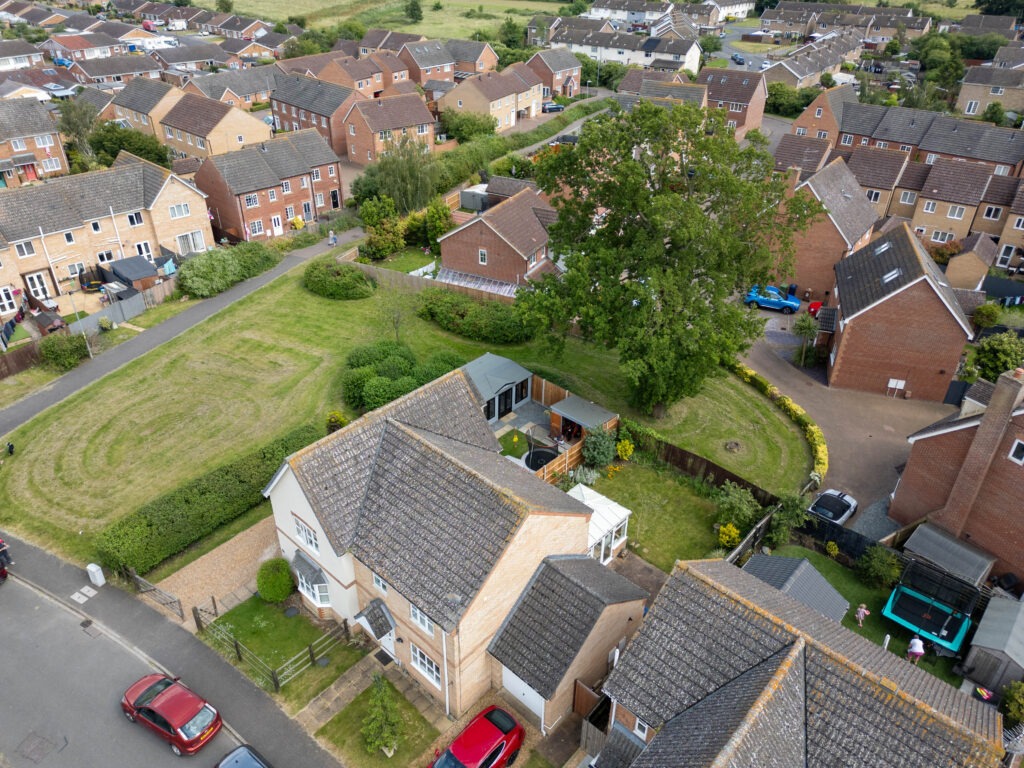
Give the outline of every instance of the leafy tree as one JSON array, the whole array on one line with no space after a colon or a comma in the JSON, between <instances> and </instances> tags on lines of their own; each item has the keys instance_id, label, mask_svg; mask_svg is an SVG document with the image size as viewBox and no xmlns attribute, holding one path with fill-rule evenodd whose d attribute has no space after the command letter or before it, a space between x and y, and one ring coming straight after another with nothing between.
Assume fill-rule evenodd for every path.
<instances>
[{"instance_id":1,"label":"leafy tree","mask_svg":"<svg viewBox=\"0 0 1024 768\"><path fill-rule=\"evenodd\" d=\"M999 48L1006 44L1006 38L999 34L992 33L980 36L958 35L951 36L951 42L958 50L960 57L964 59L971 59L990 60L994 58Z\"/></svg>"},{"instance_id":2,"label":"leafy tree","mask_svg":"<svg viewBox=\"0 0 1024 768\"><path fill-rule=\"evenodd\" d=\"M287 59L316 54L325 52L324 48L316 39L309 37L304 34L297 38L289 40L285 44L282 58Z\"/></svg>"},{"instance_id":3,"label":"leafy tree","mask_svg":"<svg viewBox=\"0 0 1024 768\"><path fill-rule=\"evenodd\" d=\"M620 367L630 385L630 402L647 413L699 392L706 378L720 372L720 363L735 359L761 332L764 323L734 299L735 294L785 272L792 257L793 233L804 229L819 207L803 194L786 198L786 180L772 177L773 159L764 149L766 140L755 131L744 148L735 142L718 112L708 115L695 105L675 106L671 110L641 102L630 114L615 110L586 122L575 152L546 153L538 163L537 183L552 196L560 217L550 232L554 252L564 254L567 272L558 280L546 277L535 289L519 293L524 307L549 324L554 338L563 337L574 324L584 336L618 350Z\"/></svg>"},{"instance_id":4,"label":"leafy tree","mask_svg":"<svg viewBox=\"0 0 1024 768\"><path fill-rule=\"evenodd\" d=\"M977 344L975 363L981 377L991 382L995 382L1002 373L1024 365L1024 341L1013 331L990 335Z\"/></svg>"},{"instance_id":5,"label":"leafy tree","mask_svg":"<svg viewBox=\"0 0 1024 768\"><path fill-rule=\"evenodd\" d=\"M561 6L558 11L558 16L579 16L588 10L590 4L583 0L573 0L568 6Z\"/></svg>"},{"instance_id":6,"label":"leafy tree","mask_svg":"<svg viewBox=\"0 0 1024 768\"><path fill-rule=\"evenodd\" d=\"M903 96L902 103L903 107L937 111L949 111L950 106L948 93L939 89L933 81L921 80L911 88L902 91Z\"/></svg>"},{"instance_id":7,"label":"leafy tree","mask_svg":"<svg viewBox=\"0 0 1024 768\"><path fill-rule=\"evenodd\" d=\"M986 108L981 117L982 121L990 122L998 126L1004 125L1006 121L1006 114L1005 110L1000 102L996 101L990 103Z\"/></svg>"},{"instance_id":8,"label":"leafy tree","mask_svg":"<svg viewBox=\"0 0 1024 768\"><path fill-rule=\"evenodd\" d=\"M368 257L373 260L382 260L404 248L404 228L400 219L394 217L385 219L375 226L367 227L367 236L365 244L360 247L360 254Z\"/></svg>"},{"instance_id":9,"label":"leafy tree","mask_svg":"<svg viewBox=\"0 0 1024 768\"><path fill-rule=\"evenodd\" d=\"M589 431L583 443L582 456L585 466L599 469L603 469L614 461L616 454L616 446L615 435L611 432L600 428Z\"/></svg>"},{"instance_id":10,"label":"leafy tree","mask_svg":"<svg viewBox=\"0 0 1024 768\"><path fill-rule=\"evenodd\" d=\"M439 251L438 239L453 228L455 224L452 212L441 196L435 196L431 201L426 210L426 231L430 246L435 252Z\"/></svg>"},{"instance_id":11,"label":"leafy tree","mask_svg":"<svg viewBox=\"0 0 1024 768\"><path fill-rule=\"evenodd\" d=\"M275 23L273 30L275 34L288 34L288 30L286 24L283 22L279 21Z\"/></svg>"},{"instance_id":12,"label":"leafy tree","mask_svg":"<svg viewBox=\"0 0 1024 768\"><path fill-rule=\"evenodd\" d=\"M823 72L820 78L820 84L825 88L830 88L834 87L836 83L834 78L831 73Z\"/></svg>"},{"instance_id":13,"label":"leafy tree","mask_svg":"<svg viewBox=\"0 0 1024 768\"><path fill-rule=\"evenodd\" d=\"M900 52L901 46L899 41L895 39L888 41L884 49L885 55L892 57L898 55Z\"/></svg>"},{"instance_id":14,"label":"leafy tree","mask_svg":"<svg viewBox=\"0 0 1024 768\"><path fill-rule=\"evenodd\" d=\"M335 30L339 39L352 40L360 40L366 35L366 28L364 24L354 20L346 20L341 22L336 26Z\"/></svg>"},{"instance_id":15,"label":"leafy tree","mask_svg":"<svg viewBox=\"0 0 1024 768\"><path fill-rule=\"evenodd\" d=\"M501 70L514 63L527 61L537 52L542 49L535 47L509 47L497 42L493 42L492 47L498 55L498 69ZM477 37L475 34L473 39L480 40L486 39L486 36Z\"/></svg>"},{"instance_id":16,"label":"leafy tree","mask_svg":"<svg viewBox=\"0 0 1024 768\"><path fill-rule=\"evenodd\" d=\"M229 14L233 13L234 5L233 0L216 0L216 9L221 13Z\"/></svg>"},{"instance_id":17,"label":"leafy tree","mask_svg":"<svg viewBox=\"0 0 1024 768\"><path fill-rule=\"evenodd\" d=\"M495 134L497 123L495 116L474 112L460 111L456 109L448 108L441 113L441 124L444 133L450 137L454 137L459 143L464 143L478 136Z\"/></svg>"},{"instance_id":18,"label":"leafy tree","mask_svg":"<svg viewBox=\"0 0 1024 768\"><path fill-rule=\"evenodd\" d=\"M374 674L369 708L360 730L368 753L373 754L383 749L392 750L396 748L402 729L402 719L398 710L393 689L381 674Z\"/></svg>"},{"instance_id":19,"label":"leafy tree","mask_svg":"<svg viewBox=\"0 0 1024 768\"><path fill-rule=\"evenodd\" d=\"M136 130L122 127L111 121L94 129L88 139L88 143L99 162L106 166L110 166L121 150L125 150L137 156L167 168L171 167L167 148L158 142L155 136L144 134Z\"/></svg>"},{"instance_id":20,"label":"leafy tree","mask_svg":"<svg viewBox=\"0 0 1024 768\"><path fill-rule=\"evenodd\" d=\"M423 20L423 13L420 0L408 0L405 7L406 16L414 23L419 22Z\"/></svg>"},{"instance_id":21,"label":"leafy tree","mask_svg":"<svg viewBox=\"0 0 1024 768\"><path fill-rule=\"evenodd\" d=\"M715 493L715 499L717 507L716 520L722 527L732 523L744 536L750 531L763 515L763 510L749 489L727 480Z\"/></svg>"},{"instance_id":22,"label":"leafy tree","mask_svg":"<svg viewBox=\"0 0 1024 768\"><path fill-rule=\"evenodd\" d=\"M974 7L979 9L979 13L990 15L1008 15L1018 17L1024 15L1024 0L975 0Z\"/></svg>"},{"instance_id":23,"label":"leafy tree","mask_svg":"<svg viewBox=\"0 0 1024 768\"><path fill-rule=\"evenodd\" d=\"M380 226L385 220L398 218L398 212L394 200L387 196L379 196L366 201L360 206L360 216L365 226L370 227Z\"/></svg>"},{"instance_id":24,"label":"leafy tree","mask_svg":"<svg viewBox=\"0 0 1024 768\"><path fill-rule=\"evenodd\" d=\"M999 707L1000 712L1004 715L1004 725L1008 728L1013 728L1024 721L1024 681L1015 681L1004 687L1002 691L1003 697Z\"/></svg>"},{"instance_id":25,"label":"leafy tree","mask_svg":"<svg viewBox=\"0 0 1024 768\"><path fill-rule=\"evenodd\" d=\"M577 53L576 57L581 63L580 83L584 85L589 81L596 86L601 86L615 90L628 71L627 67L617 62L599 62L583 54Z\"/></svg>"},{"instance_id":26,"label":"leafy tree","mask_svg":"<svg viewBox=\"0 0 1024 768\"><path fill-rule=\"evenodd\" d=\"M89 158L93 157L93 151L88 139L97 124L98 112L95 106L87 102L71 99L59 102L59 113L58 130L68 139L70 147Z\"/></svg>"},{"instance_id":27,"label":"leafy tree","mask_svg":"<svg viewBox=\"0 0 1024 768\"><path fill-rule=\"evenodd\" d=\"M793 325L793 330L794 334L802 339L801 360L800 362L801 366L805 365L807 345L809 341L813 341L817 336L819 328L816 318L808 313L801 313L796 319Z\"/></svg>"},{"instance_id":28,"label":"leafy tree","mask_svg":"<svg viewBox=\"0 0 1024 768\"><path fill-rule=\"evenodd\" d=\"M705 35L698 40L702 51L707 54L713 53L722 50L722 46L721 39L716 35Z\"/></svg>"},{"instance_id":29,"label":"leafy tree","mask_svg":"<svg viewBox=\"0 0 1024 768\"><path fill-rule=\"evenodd\" d=\"M998 323L1002 313L1001 309L998 304L989 302L977 307L972 315L972 319L976 327L981 329L993 327Z\"/></svg>"},{"instance_id":30,"label":"leafy tree","mask_svg":"<svg viewBox=\"0 0 1024 768\"><path fill-rule=\"evenodd\" d=\"M891 588L899 579L902 573L903 566L896 554L887 547L880 545L873 545L866 550L856 563L856 571L861 580L870 586L885 588Z\"/></svg>"},{"instance_id":31,"label":"leafy tree","mask_svg":"<svg viewBox=\"0 0 1024 768\"><path fill-rule=\"evenodd\" d=\"M768 96L765 107L765 112L785 117L797 117L810 102L806 102L800 91L793 87L781 82L768 83Z\"/></svg>"},{"instance_id":32,"label":"leafy tree","mask_svg":"<svg viewBox=\"0 0 1024 768\"><path fill-rule=\"evenodd\" d=\"M423 152L420 142L404 137L397 143L391 144L387 155L368 168L353 187L353 196L360 200L360 189L376 189L376 194L390 197L395 203L400 216L425 207L434 194L440 173L438 163L432 154ZM361 187L357 182L370 177Z\"/></svg>"},{"instance_id":33,"label":"leafy tree","mask_svg":"<svg viewBox=\"0 0 1024 768\"><path fill-rule=\"evenodd\" d=\"M802 527L809 518L803 498L794 494L781 497L779 506L773 514L768 533L765 538L766 544L773 549L786 545L789 541L792 530Z\"/></svg>"},{"instance_id":34,"label":"leafy tree","mask_svg":"<svg viewBox=\"0 0 1024 768\"><path fill-rule=\"evenodd\" d=\"M526 34L524 25L517 23L511 16L507 16L499 29L498 36L498 41L507 47L515 49L524 47Z\"/></svg>"}]
</instances>

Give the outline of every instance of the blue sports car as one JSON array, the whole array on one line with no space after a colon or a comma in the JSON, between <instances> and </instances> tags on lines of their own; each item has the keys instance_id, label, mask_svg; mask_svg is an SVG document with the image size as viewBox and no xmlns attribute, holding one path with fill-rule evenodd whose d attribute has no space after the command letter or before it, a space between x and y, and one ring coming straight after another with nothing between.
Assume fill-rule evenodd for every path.
<instances>
[{"instance_id":1,"label":"blue sports car","mask_svg":"<svg viewBox=\"0 0 1024 768\"><path fill-rule=\"evenodd\" d=\"M744 304L754 308L762 308L779 310L786 314L791 314L800 310L800 301L794 296L785 294L775 286L768 286L760 287L755 285L744 298Z\"/></svg>"}]
</instances>

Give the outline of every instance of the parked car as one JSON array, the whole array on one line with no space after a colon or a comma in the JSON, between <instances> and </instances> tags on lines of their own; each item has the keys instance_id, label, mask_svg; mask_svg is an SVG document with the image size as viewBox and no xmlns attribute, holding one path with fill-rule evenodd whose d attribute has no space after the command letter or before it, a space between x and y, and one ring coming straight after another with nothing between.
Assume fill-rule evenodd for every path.
<instances>
[{"instance_id":1,"label":"parked car","mask_svg":"<svg viewBox=\"0 0 1024 768\"><path fill-rule=\"evenodd\" d=\"M838 524L842 525L851 518L857 509L857 501L846 493L833 489L829 489L819 494L807 511L812 514Z\"/></svg>"},{"instance_id":2,"label":"parked car","mask_svg":"<svg viewBox=\"0 0 1024 768\"><path fill-rule=\"evenodd\" d=\"M772 62L767 59L761 61L760 69L764 71L772 66Z\"/></svg>"},{"instance_id":3,"label":"parked car","mask_svg":"<svg viewBox=\"0 0 1024 768\"><path fill-rule=\"evenodd\" d=\"M554 102L544 102L542 105L542 113L549 113L562 112L565 110L565 106L561 104Z\"/></svg>"},{"instance_id":4,"label":"parked car","mask_svg":"<svg viewBox=\"0 0 1024 768\"><path fill-rule=\"evenodd\" d=\"M194 754L215 736L222 726L221 715L206 701L178 680L159 673L152 673L145 676L128 688L121 701L121 708L126 718L132 722L138 722L169 743L171 751L177 755Z\"/></svg>"},{"instance_id":5,"label":"parked car","mask_svg":"<svg viewBox=\"0 0 1024 768\"><path fill-rule=\"evenodd\" d=\"M551 146L564 144L573 145L577 144L579 140L579 136L572 134L562 134L553 139L549 142Z\"/></svg>"},{"instance_id":6,"label":"parked car","mask_svg":"<svg viewBox=\"0 0 1024 768\"><path fill-rule=\"evenodd\" d=\"M791 314L800 310L800 301L796 296L786 295L777 287L769 285L762 288L755 285L750 290L743 300L746 305L755 309L762 307L781 311L785 314Z\"/></svg>"},{"instance_id":7,"label":"parked car","mask_svg":"<svg viewBox=\"0 0 1024 768\"><path fill-rule=\"evenodd\" d=\"M523 727L505 710L491 705L476 715L443 753L435 759L430 768L505 768L513 765L523 744L525 733Z\"/></svg>"},{"instance_id":8,"label":"parked car","mask_svg":"<svg viewBox=\"0 0 1024 768\"><path fill-rule=\"evenodd\" d=\"M733 53L730 58L735 63L739 65L745 64L745 60L743 56L738 53Z\"/></svg>"},{"instance_id":9,"label":"parked car","mask_svg":"<svg viewBox=\"0 0 1024 768\"><path fill-rule=\"evenodd\" d=\"M269 762L253 748L251 746L243 744L229 753L217 763L216 768L272 768Z\"/></svg>"}]
</instances>

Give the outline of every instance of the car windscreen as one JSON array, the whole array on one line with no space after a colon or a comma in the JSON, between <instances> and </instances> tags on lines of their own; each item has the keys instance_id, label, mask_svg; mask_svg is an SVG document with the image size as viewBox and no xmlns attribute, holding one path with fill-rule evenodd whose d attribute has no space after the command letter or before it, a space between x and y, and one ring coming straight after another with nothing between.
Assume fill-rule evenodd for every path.
<instances>
[{"instance_id":1,"label":"car windscreen","mask_svg":"<svg viewBox=\"0 0 1024 768\"><path fill-rule=\"evenodd\" d=\"M814 506L815 511L823 516L833 519L840 517L848 510L850 506L848 502L835 496L827 495L818 499Z\"/></svg>"},{"instance_id":2,"label":"car windscreen","mask_svg":"<svg viewBox=\"0 0 1024 768\"><path fill-rule=\"evenodd\" d=\"M451 750L446 750L433 764L433 768L466 768L464 764L452 755Z\"/></svg>"},{"instance_id":3,"label":"car windscreen","mask_svg":"<svg viewBox=\"0 0 1024 768\"><path fill-rule=\"evenodd\" d=\"M134 706L139 707L146 706L151 702L162 692L174 684L170 678L162 678L145 690L134 702Z\"/></svg>"},{"instance_id":4,"label":"car windscreen","mask_svg":"<svg viewBox=\"0 0 1024 768\"><path fill-rule=\"evenodd\" d=\"M206 728L212 724L216 716L215 710L208 705L204 705L204 707L189 721L183 725L180 729L185 738L190 740L199 736Z\"/></svg>"}]
</instances>

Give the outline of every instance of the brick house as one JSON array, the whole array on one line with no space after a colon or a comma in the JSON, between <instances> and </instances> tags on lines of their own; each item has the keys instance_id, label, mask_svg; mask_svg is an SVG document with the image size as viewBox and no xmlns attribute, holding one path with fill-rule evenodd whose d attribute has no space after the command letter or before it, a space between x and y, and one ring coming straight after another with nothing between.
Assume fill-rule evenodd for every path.
<instances>
[{"instance_id":1,"label":"brick house","mask_svg":"<svg viewBox=\"0 0 1024 768\"><path fill-rule=\"evenodd\" d=\"M832 146L836 146L845 105L858 103L858 97L852 86L838 86L824 91L817 96L792 123L791 132L799 136L807 136L829 140ZM845 145L852 146L852 137Z\"/></svg>"},{"instance_id":2,"label":"brick house","mask_svg":"<svg viewBox=\"0 0 1024 768\"><path fill-rule=\"evenodd\" d=\"M862 189L868 201L874 208L879 218L884 217L888 211L898 182L910 160L909 154L892 149L881 149L874 147L858 146L845 153L846 164Z\"/></svg>"},{"instance_id":3,"label":"brick house","mask_svg":"<svg viewBox=\"0 0 1024 768\"><path fill-rule=\"evenodd\" d=\"M364 98L350 88L305 77L278 73L276 77L276 86L271 99L271 105L275 129L296 131L313 126L327 141L339 158L348 156L345 116L355 102Z\"/></svg>"},{"instance_id":4,"label":"brick house","mask_svg":"<svg viewBox=\"0 0 1024 768\"><path fill-rule=\"evenodd\" d=\"M314 221L322 211L340 208L343 202L339 160L319 133L311 129L305 129L231 152L206 158L195 175L194 184L205 194L213 222L220 233L244 240L263 239L281 235L290 228L289 222L300 216L305 222Z\"/></svg>"},{"instance_id":5,"label":"brick house","mask_svg":"<svg viewBox=\"0 0 1024 768\"><path fill-rule=\"evenodd\" d=\"M526 62L527 66L541 78L544 97L560 96L574 97L583 85L580 81L581 71L581 64L574 54L565 48L555 48L540 51L535 54Z\"/></svg>"},{"instance_id":6,"label":"brick house","mask_svg":"<svg viewBox=\"0 0 1024 768\"><path fill-rule=\"evenodd\" d=\"M426 40L421 34L394 32L384 29L371 28L367 30L363 38L358 43L358 55L362 57L376 52L385 51L398 54L404 45Z\"/></svg>"},{"instance_id":7,"label":"brick house","mask_svg":"<svg viewBox=\"0 0 1024 768\"><path fill-rule=\"evenodd\" d=\"M149 135L158 135L159 125L166 114L185 94L180 90L163 81L137 79L131 82L115 96L112 102L115 118L133 129Z\"/></svg>"},{"instance_id":8,"label":"brick house","mask_svg":"<svg viewBox=\"0 0 1024 768\"><path fill-rule=\"evenodd\" d=\"M952 768L965 765L996 768L1002 758L1002 718L995 708L973 699L893 653L880 652L879 646L725 560L679 562L653 603L643 623L602 686L609 714L607 732L584 720L583 738L589 754L598 753L595 768L662 768L666 766L772 765L820 768L851 764L851 755L867 755L862 762L875 768Z\"/></svg>"},{"instance_id":9,"label":"brick house","mask_svg":"<svg viewBox=\"0 0 1024 768\"><path fill-rule=\"evenodd\" d=\"M93 59L124 55L128 53L127 47L118 39L102 33L88 33L84 34L67 34L55 35L37 46L40 50L45 51L51 60L83 61Z\"/></svg>"},{"instance_id":10,"label":"brick house","mask_svg":"<svg viewBox=\"0 0 1024 768\"><path fill-rule=\"evenodd\" d=\"M548 240L547 228L556 220L556 213L535 190L526 188L439 238L441 253L441 267L437 280L461 285L474 277L482 289L506 295L514 295L517 289L544 274L558 271Z\"/></svg>"},{"instance_id":11,"label":"brick house","mask_svg":"<svg viewBox=\"0 0 1024 768\"><path fill-rule=\"evenodd\" d=\"M1024 574L1024 542L1018 516L1020 492L1024 479L1024 370L1003 372L994 385L981 380L970 389L959 414L935 423L909 436L910 454L890 505L889 516L903 526L926 519L933 526L996 557L995 573Z\"/></svg>"},{"instance_id":12,"label":"brick house","mask_svg":"<svg viewBox=\"0 0 1024 768\"><path fill-rule=\"evenodd\" d=\"M273 45L271 41L266 40L267 35L257 39L250 40L226 38L217 45L226 54L241 62L252 62L262 59L275 59L281 55L281 47Z\"/></svg>"},{"instance_id":13,"label":"brick house","mask_svg":"<svg viewBox=\"0 0 1024 768\"><path fill-rule=\"evenodd\" d=\"M863 195L855 178L841 158L837 158L802 182L797 181L798 174L793 172L794 193L809 194L824 206L825 215L817 218L806 231L794 234L794 271L790 281L797 284L804 299L822 300L826 298L835 281L833 269L838 262L868 242L878 217L872 205Z\"/></svg>"},{"instance_id":14,"label":"brick house","mask_svg":"<svg viewBox=\"0 0 1024 768\"><path fill-rule=\"evenodd\" d=\"M611 61L630 66L651 67L656 59L670 60L678 70L699 71L701 48L696 41L670 37L658 38L620 32L608 33L591 32L568 28L563 28L556 32L551 41L552 47L567 48L572 54L579 53L607 62Z\"/></svg>"},{"instance_id":15,"label":"brick house","mask_svg":"<svg viewBox=\"0 0 1024 768\"><path fill-rule=\"evenodd\" d=\"M160 79L162 69L159 64L148 56L127 55L79 61L74 62L68 71L78 82L88 85L97 84L107 85L115 89L122 87L133 79L138 78Z\"/></svg>"},{"instance_id":16,"label":"brick house","mask_svg":"<svg viewBox=\"0 0 1024 768\"><path fill-rule=\"evenodd\" d=\"M50 119L48 110L35 99L0 100L0 188L12 188L43 179L68 174L69 168L61 139L54 122Z\"/></svg>"},{"instance_id":17,"label":"brick house","mask_svg":"<svg viewBox=\"0 0 1024 768\"><path fill-rule=\"evenodd\" d=\"M1003 268L1012 267L1018 269L1024 262L1024 181L1017 188L1008 207L1007 215L998 242L999 251L995 266Z\"/></svg>"},{"instance_id":18,"label":"brick house","mask_svg":"<svg viewBox=\"0 0 1024 768\"><path fill-rule=\"evenodd\" d=\"M195 157L199 158L235 151L243 146L273 138L273 129L262 120L250 113L214 100L188 93L184 93L174 106L161 119L157 137L169 150L173 158Z\"/></svg>"},{"instance_id":19,"label":"brick house","mask_svg":"<svg viewBox=\"0 0 1024 768\"><path fill-rule=\"evenodd\" d=\"M973 66L968 68L963 80L957 100L957 109L969 116L981 116L990 104L998 102L1008 111L1019 113L1024 107L1024 70L993 67Z\"/></svg>"},{"instance_id":20,"label":"brick house","mask_svg":"<svg viewBox=\"0 0 1024 768\"><path fill-rule=\"evenodd\" d=\"M641 69L628 69L624 77L620 82L616 93L636 95L640 95L643 85L647 81L679 84L689 80L683 74Z\"/></svg>"},{"instance_id":21,"label":"brick house","mask_svg":"<svg viewBox=\"0 0 1024 768\"><path fill-rule=\"evenodd\" d=\"M69 288L77 288L76 275L87 269L137 255L151 260L165 250L178 254L203 250L214 242L203 194L168 170L122 151L111 168L54 179L45 184L2 191L4 203L0 210L0 315L7 315L17 310L17 291L56 302L62 315L72 312L71 302L64 296Z\"/></svg>"},{"instance_id":22,"label":"brick house","mask_svg":"<svg viewBox=\"0 0 1024 768\"><path fill-rule=\"evenodd\" d=\"M444 43L455 62L455 81L458 82L474 75L496 70L498 62L498 56L489 43L481 41L450 39Z\"/></svg>"},{"instance_id":23,"label":"brick house","mask_svg":"<svg viewBox=\"0 0 1024 768\"><path fill-rule=\"evenodd\" d=\"M426 40L420 42L408 43L402 46L398 53L399 58L408 65L410 78L422 87L429 80L435 80L451 82L455 82L455 59L444 43L438 40Z\"/></svg>"},{"instance_id":24,"label":"brick house","mask_svg":"<svg viewBox=\"0 0 1024 768\"><path fill-rule=\"evenodd\" d=\"M164 70L175 70L187 72L191 76L200 71L220 68L241 69L241 61L239 57L229 53L218 45L210 43L157 49L151 52L150 56L159 63Z\"/></svg>"},{"instance_id":25,"label":"brick house","mask_svg":"<svg viewBox=\"0 0 1024 768\"><path fill-rule=\"evenodd\" d=\"M973 329L949 283L907 224L901 224L836 264L834 297L839 321L831 340L828 370L828 385L889 395L942 402L957 369L965 344L973 338Z\"/></svg>"},{"instance_id":26,"label":"brick house","mask_svg":"<svg viewBox=\"0 0 1024 768\"><path fill-rule=\"evenodd\" d=\"M991 167L945 159L939 159L932 165L921 189L912 218L913 231L925 242L939 244L963 239L968 235L990 180L994 178ZM994 214L998 206L986 206Z\"/></svg>"},{"instance_id":27,"label":"brick house","mask_svg":"<svg viewBox=\"0 0 1024 768\"><path fill-rule=\"evenodd\" d=\"M182 89L186 92L207 97L247 111L255 104L268 103L275 88L278 71L274 65L265 65L237 71L225 71L193 77Z\"/></svg>"},{"instance_id":28,"label":"brick house","mask_svg":"<svg viewBox=\"0 0 1024 768\"><path fill-rule=\"evenodd\" d=\"M529 82L524 77L518 76L511 66L502 72L489 72L467 78L439 99L438 106L441 111L464 111L495 118L496 132L500 133L515 127L518 119L533 117L540 113L541 103L541 80L535 73L524 65L520 65Z\"/></svg>"},{"instance_id":29,"label":"brick house","mask_svg":"<svg viewBox=\"0 0 1024 768\"><path fill-rule=\"evenodd\" d=\"M392 144L407 138L423 145L425 152L433 151L434 139L434 119L419 95L407 94L373 100L361 100L353 103L344 119L347 130L348 159L359 165L364 165L377 161Z\"/></svg>"},{"instance_id":30,"label":"brick house","mask_svg":"<svg viewBox=\"0 0 1024 768\"><path fill-rule=\"evenodd\" d=\"M0 72L7 72L20 69L25 69L41 65L43 61L43 54L28 42L20 39L13 40L0 40Z\"/></svg>"},{"instance_id":31,"label":"brick house","mask_svg":"<svg viewBox=\"0 0 1024 768\"><path fill-rule=\"evenodd\" d=\"M734 129L735 140L741 141L749 130L759 130L767 97L767 87L763 76L759 73L704 68L698 73L695 83L707 86L708 109L721 109L726 111L727 126Z\"/></svg>"}]
</instances>

